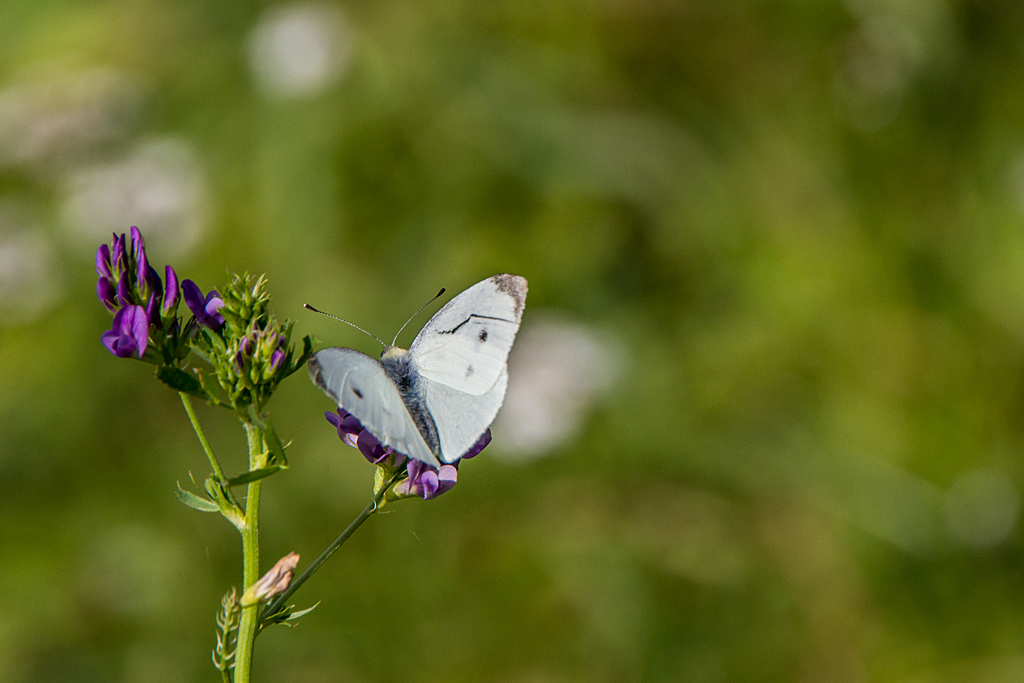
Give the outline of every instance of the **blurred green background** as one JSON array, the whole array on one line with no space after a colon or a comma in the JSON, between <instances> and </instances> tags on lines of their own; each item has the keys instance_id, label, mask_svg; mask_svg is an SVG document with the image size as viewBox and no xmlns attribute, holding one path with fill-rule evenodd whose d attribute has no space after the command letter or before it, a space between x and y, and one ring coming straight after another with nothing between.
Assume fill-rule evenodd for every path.
<instances>
[{"instance_id":1,"label":"blurred green background","mask_svg":"<svg viewBox=\"0 0 1024 683\"><path fill-rule=\"evenodd\" d=\"M150 378L148 365L112 357L98 341L111 318L95 299L94 251L112 232L140 226L157 269L168 263L206 289L224 283L226 269L268 274L277 316L298 319L297 332L372 352L376 344L349 328L301 310L306 301L387 337L442 285L454 293L497 271L527 276L531 292L494 445L462 468L456 489L435 501L402 501L373 518L297 596L299 606L321 603L296 629L276 628L257 639L254 681L719 682L1019 681L1024 677L1024 545L1019 523L1024 396L1024 17L1016 3L993 0L868 0L444 2L397 0L328 4L0 0L0 681L216 681L209 659L219 596L241 578L238 535L221 518L188 510L175 500L174 487L209 470L176 395ZM263 487L263 565L295 549L309 563L369 500L373 467L340 443L321 415L331 403L299 374L269 404L293 466ZM244 468L242 432L236 420L202 405L200 414L227 470Z\"/></svg>"}]
</instances>

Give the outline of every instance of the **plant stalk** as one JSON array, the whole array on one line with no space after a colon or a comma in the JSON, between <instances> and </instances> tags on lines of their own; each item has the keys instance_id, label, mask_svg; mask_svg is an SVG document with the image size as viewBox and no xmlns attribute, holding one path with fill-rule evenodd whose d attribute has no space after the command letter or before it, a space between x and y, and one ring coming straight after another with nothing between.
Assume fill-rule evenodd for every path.
<instances>
[{"instance_id":1,"label":"plant stalk","mask_svg":"<svg viewBox=\"0 0 1024 683\"><path fill-rule=\"evenodd\" d=\"M244 527L241 531L243 546L243 593L260 578L259 569L259 509L262 479L248 484ZM236 645L234 683L249 683L252 663L253 647L258 621L258 604L247 607L242 607ZM266 467L266 453L263 448L263 434L256 425L246 422L245 426L249 448L250 471Z\"/></svg>"}]
</instances>

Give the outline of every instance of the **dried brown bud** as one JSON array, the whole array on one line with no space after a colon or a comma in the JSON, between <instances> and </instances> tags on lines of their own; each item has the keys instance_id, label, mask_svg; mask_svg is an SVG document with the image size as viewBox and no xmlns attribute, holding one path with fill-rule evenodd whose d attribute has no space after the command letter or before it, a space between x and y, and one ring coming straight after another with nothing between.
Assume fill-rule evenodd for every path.
<instances>
[{"instance_id":1,"label":"dried brown bud","mask_svg":"<svg viewBox=\"0 0 1024 683\"><path fill-rule=\"evenodd\" d=\"M278 561L273 568L246 590L240 601L242 607L249 607L262 601L266 601L284 592L289 586L292 580L294 570L299 561L300 557L297 553L293 552Z\"/></svg>"}]
</instances>

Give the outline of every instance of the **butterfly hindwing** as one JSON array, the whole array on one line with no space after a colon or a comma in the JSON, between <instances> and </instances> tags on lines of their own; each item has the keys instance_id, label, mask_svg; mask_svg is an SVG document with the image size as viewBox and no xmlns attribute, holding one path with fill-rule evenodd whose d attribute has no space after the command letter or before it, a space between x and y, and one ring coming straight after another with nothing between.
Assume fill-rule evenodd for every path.
<instances>
[{"instance_id":1,"label":"butterfly hindwing","mask_svg":"<svg viewBox=\"0 0 1024 683\"><path fill-rule=\"evenodd\" d=\"M378 361L360 352L348 348L332 347L317 352L309 361L309 371L313 382L334 399L339 406L350 413L385 446L435 467L439 465L438 459L430 450L416 426L398 390Z\"/></svg>"},{"instance_id":2,"label":"butterfly hindwing","mask_svg":"<svg viewBox=\"0 0 1024 683\"><path fill-rule=\"evenodd\" d=\"M502 404L507 385L507 369L503 367L493 387L482 395L473 395L459 391L447 385L429 380L422 379L426 404L433 417L439 439L442 461L449 463L459 459L476 443L490 425Z\"/></svg>"}]
</instances>

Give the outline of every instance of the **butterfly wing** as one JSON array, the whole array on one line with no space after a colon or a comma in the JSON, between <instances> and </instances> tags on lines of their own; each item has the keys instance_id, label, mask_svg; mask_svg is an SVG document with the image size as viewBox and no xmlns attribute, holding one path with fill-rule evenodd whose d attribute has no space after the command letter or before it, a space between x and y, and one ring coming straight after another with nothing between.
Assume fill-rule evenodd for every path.
<instances>
[{"instance_id":1,"label":"butterfly wing","mask_svg":"<svg viewBox=\"0 0 1024 683\"><path fill-rule=\"evenodd\" d=\"M341 406L358 419L362 425L384 445L436 468L440 464L424 440L411 417L395 384L389 379L378 361L360 352L348 348L332 347L317 352L309 359L309 370L312 381Z\"/></svg>"},{"instance_id":2,"label":"butterfly wing","mask_svg":"<svg viewBox=\"0 0 1024 683\"><path fill-rule=\"evenodd\" d=\"M442 460L447 463L455 462L476 443L493 421L502 404L507 386L507 369L503 367L497 381L489 391L480 395L467 394L442 383L422 379L424 399L436 425Z\"/></svg>"},{"instance_id":3,"label":"butterfly wing","mask_svg":"<svg viewBox=\"0 0 1024 683\"><path fill-rule=\"evenodd\" d=\"M424 327L414 341L409 350L418 372L424 378L472 395L484 395L494 387L506 365L507 357L519 327L527 291L527 281L520 276L504 274L491 277L467 289L448 302Z\"/></svg>"},{"instance_id":4,"label":"butterfly wing","mask_svg":"<svg viewBox=\"0 0 1024 683\"><path fill-rule=\"evenodd\" d=\"M442 458L446 463L455 461L474 445L494 419L503 401L508 379L506 361L520 324L527 291L527 281L520 276L504 274L491 277L462 292L435 314L415 339L409 351L420 377L423 399L435 422Z\"/></svg>"}]
</instances>

